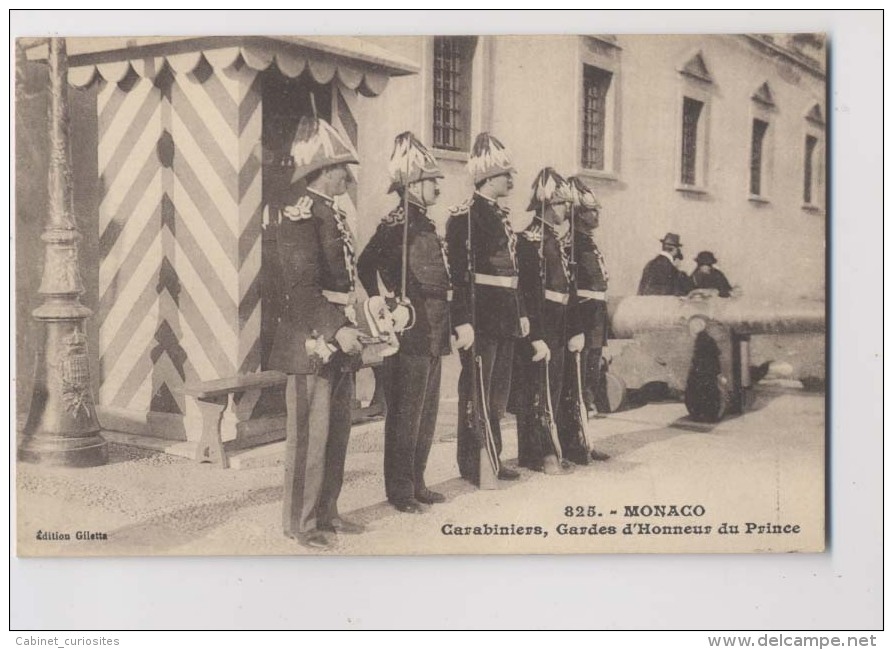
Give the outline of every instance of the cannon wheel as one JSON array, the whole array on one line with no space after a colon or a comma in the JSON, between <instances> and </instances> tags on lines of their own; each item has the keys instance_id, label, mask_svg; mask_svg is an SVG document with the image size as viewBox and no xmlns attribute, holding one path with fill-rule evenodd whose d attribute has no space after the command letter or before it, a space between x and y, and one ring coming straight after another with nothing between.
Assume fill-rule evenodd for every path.
<instances>
[{"instance_id":1,"label":"cannon wheel","mask_svg":"<svg viewBox=\"0 0 893 650\"><path fill-rule=\"evenodd\" d=\"M715 380L714 386L697 390L689 384L687 388L684 399L687 410L691 418L697 421L715 423L720 421L725 416L729 409L731 400L728 378L720 374Z\"/></svg>"},{"instance_id":2,"label":"cannon wheel","mask_svg":"<svg viewBox=\"0 0 893 650\"><path fill-rule=\"evenodd\" d=\"M624 407L627 397L627 387L624 381L618 376L606 370L603 375L600 384L601 389L595 397L596 406L599 413L613 413L619 411Z\"/></svg>"}]
</instances>

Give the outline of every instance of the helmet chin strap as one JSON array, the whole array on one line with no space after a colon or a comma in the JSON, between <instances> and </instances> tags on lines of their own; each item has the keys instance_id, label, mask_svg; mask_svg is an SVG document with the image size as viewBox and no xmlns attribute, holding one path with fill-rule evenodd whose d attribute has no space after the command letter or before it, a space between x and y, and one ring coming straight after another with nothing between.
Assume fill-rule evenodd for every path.
<instances>
[{"instance_id":1,"label":"helmet chin strap","mask_svg":"<svg viewBox=\"0 0 893 650\"><path fill-rule=\"evenodd\" d=\"M405 192L407 200L411 198L419 205L426 207L428 206L428 202L424 198L424 191L420 192L417 192L412 189L415 186L420 186L423 188L424 186L422 181L417 181L409 184L406 188Z\"/></svg>"}]
</instances>

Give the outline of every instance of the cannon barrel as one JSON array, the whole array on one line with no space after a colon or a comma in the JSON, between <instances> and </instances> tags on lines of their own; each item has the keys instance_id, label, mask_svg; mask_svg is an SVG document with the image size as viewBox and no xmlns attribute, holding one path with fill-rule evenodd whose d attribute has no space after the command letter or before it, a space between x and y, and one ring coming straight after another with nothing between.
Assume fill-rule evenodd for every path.
<instances>
[{"instance_id":1,"label":"cannon barrel","mask_svg":"<svg viewBox=\"0 0 893 650\"><path fill-rule=\"evenodd\" d=\"M612 310L611 326L615 338L634 338L638 333L686 328L692 318L699 317L722 324L740 334L762 334L819 333L825 331L825 305L823 301L802 299L782 300L773 300L750 297L724 298L710 295L686 297L660 296L631 296L621 299Z\"/></svg>"}]
</instances>

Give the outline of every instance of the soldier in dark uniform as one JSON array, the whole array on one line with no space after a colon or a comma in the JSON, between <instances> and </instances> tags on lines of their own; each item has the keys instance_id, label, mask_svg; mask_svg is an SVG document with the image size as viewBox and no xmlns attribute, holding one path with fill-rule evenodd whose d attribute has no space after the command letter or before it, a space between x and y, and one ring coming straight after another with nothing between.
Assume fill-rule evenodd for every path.
<instances>
[{"instance_id":1,"label":"soldier in dark uniform","mask_svg":"<svg viewBox=\"0 0 893 650\"><path fill-rule=\"evenodd\" d=\"M667 233L661 240L662 248L661 253L645 266L638 290L639 295L672 295L680 296L687 295L691 289L691 282L687 274L680 270L677 265L683 258L681 250L682 246L679 235L674 233Z\"/></svg>"},{"instance_id":2,"label":"soldier in dark uniform","mask_svg":"<svg viewBox=\"0 0 893 650\"><path fill-rule=\"evenodd\" d=\"M719 291L719 296L725 298L730 297L733 289L723 272L713 267L717 262L717 260L711 251L701 251L695 259L697 267L691 276L693 288L700 289L715 289Z\"/></svg>"},{"instance_id":3,"label":"soldier in dark uniform","mask_svg":"<svg viewBox=\"0 0 893 650\"><path fill-rule=\"evenodd\" d=\"M600 388L602 350L607 344L608 317L606 295L608 284L608 273L604 258L594 239L594 231L599 227L600 211L601 207L590 188L577 177L570 177L569 182L573 188L574 204L574 254L579 317L582 330L585 336L585 343L580 360L584 376L583 396L587 410L595 410L595 398ZM572 374L566 373L565 380L576 379Z\"/></svg>"},{"instance_id":4,"label":"soldier in dark uniform","mask_svg":"<svg viewBox=\"0 0 893 650\"><path fill-rule=\"evenodd\" d=\"M332 546L335 532L358 533L363 527L340 517L336 506L342 483L354 391L354 371L362 349L354 323L353 298L355 283L354 245L345 215L334 203L334 197L346 191L349 174L346 164L358 164L355 152L326 121L304 117L299 123L292 151L295 167L278 239L284 309L277 327L268 367L288 373L286 390L287 424L283 525L285 534L314 549Z\"/></svg>"},{"instance_id":5,"label":"soldier in dark uniform","mask_svg":"<svg viewBox=\"0 0 893 650\"><path fill-rule=\"evenodd\" d=\"M426 487L424 473L434 434L440 397L441 357L451 353L449 312L452 293L445 248L427 211L438 199L437 180L444 177L428 149L410 133L397 136L389 167L392 190L399 193L401 201L382 221L358 260L359 277L369 297L379 295L378 275L388 293L401 299L394 316L399 325L410 324L399 336L400 348L398 354L384 358L382 375L387 402L384 472L387 499L400 512L420 513L425 510L424 504L442 503L446 497ZM403 248L404 228L408 228L405 295L401 295L403 268ZM405 316L397 316L399 310L405 310Z\"/></svg>"},{"instance_id":6,"label":"soldier in dark uniform","mask_svg":"<svg viewBox=\"0 0 893 650\"><path fill-rule=\"evenodd\" d=\"M461 476L474 483L478 483L481 442L469 428L466 415L472 396L472 360L470 350L473 341L482 360L484 387L494 440L498 454L502 449L500 422L508 400L515 340L528 334L529 323L518 293L517 238L510 223L507 209L499 206L498 199L509 194L513 186L511 175L515 171L502 144L486 132L476 138L467 164L477 191L470 200L451 210L446 231L450 272L455 293L451 311L452 324L455 329L462 365L459 383L459 414L457 458ZM474 271L475 304L471 305L468 269L469 222L471 226L471 252ZM516 470L501 464L498 479L513 480L520 476Z\"/></svg>"},{"instance_id":7,"label":"soldier in dark uniform","mask_svg":"<svg viewBox=\"0 0 893 650\"><path fill-rule=\"evenodd\" d=\"M571 342L575 352L583 348L584 338L579 328L575 298L572 293L569 257L572 242L568 219L572 196L568 182L549 167L540 172L528 210L538 213L532 223L520 234L518 246L520 286L530 323L529 336L516 347L512 395L512 410L517 414L519 446L519 465L549 474L566 474L573 470L571 465L560 463L561 450L552 437L550 429L554 427L562 391L565 348ZM549 419L547 398L551 400L553 418Z\"/></svg>"}]
</instances>

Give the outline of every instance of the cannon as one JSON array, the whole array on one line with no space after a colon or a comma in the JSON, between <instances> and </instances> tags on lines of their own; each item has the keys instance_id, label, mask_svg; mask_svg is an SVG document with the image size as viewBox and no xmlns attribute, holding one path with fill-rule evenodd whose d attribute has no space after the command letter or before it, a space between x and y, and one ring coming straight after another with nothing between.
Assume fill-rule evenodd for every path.
<instances>
[{"instance_id":1,"label":"cannon","mask_svg":"<svg viewBox=\"0 0 893 650\"><path fill-rule=\"evenodd\" d=\"M608 305L613 341L604 385L607 389L606 410L612 411L622 407L627 389L638 389L655 384L665 384L671 394L683 395L688 412L693 419L714 422L726 415L745 411L752 400L751 336L809 333L822 334L825 330L825 305L823 301L805 299L773 301L752 297L720 298L715 290L697 290L684 297L662 296L629 296Z\"/></svg>"}]
</instances>

